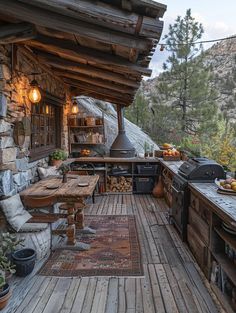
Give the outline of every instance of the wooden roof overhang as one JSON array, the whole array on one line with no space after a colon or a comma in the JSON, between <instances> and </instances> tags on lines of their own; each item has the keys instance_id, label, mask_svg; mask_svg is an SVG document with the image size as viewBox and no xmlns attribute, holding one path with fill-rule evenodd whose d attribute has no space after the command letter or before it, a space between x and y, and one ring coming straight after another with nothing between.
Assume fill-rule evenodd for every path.
<instances>
[{"instance_id":1,"label":"wooden roof overhang","mask_svg":"<svg viewBox=\"0 0 236 313\"><path fill-rule=\"evenodd\" d=\"M148 66L162 32L163 24L161 20L166 9L165 5L149 0L102 0L98 1L90 0L30 0L0 0L0 44L14 43L26 46L37 56L38 60L47 66L70 87L75 96L84 95L126 106L131 104L142 79L142 75L151 76L151 71Z\"/></svg>"}]
</instances>

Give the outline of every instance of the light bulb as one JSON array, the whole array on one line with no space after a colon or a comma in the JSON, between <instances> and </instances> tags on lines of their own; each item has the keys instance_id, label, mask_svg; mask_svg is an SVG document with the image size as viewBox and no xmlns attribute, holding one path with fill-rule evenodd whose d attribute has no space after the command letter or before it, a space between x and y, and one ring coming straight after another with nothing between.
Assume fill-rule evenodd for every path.
<instances>
[{"instance_id":1,"label":"light bulb","mask_svg":"<svg viewBox=\"0 0 236 313\"><path fill-rule=\"evenodd\" d=\"M41 98L41 94L39 89L38 84L36 80L33 80L30 85L31 86L30 89L28 96L30 101L33 103L37 103L40 102Z\"/></svg>"},{"instance_id":2,"label":"light bulb","mask_svg":"<svg viewBox=\"0 0 236 313\"><path fill-rule=\"evenodd\" d=\"M73 114L77 114L79 111L78 106L76 102L74 102L71 109L71 113Z\"/></svg>"}]
</instances>

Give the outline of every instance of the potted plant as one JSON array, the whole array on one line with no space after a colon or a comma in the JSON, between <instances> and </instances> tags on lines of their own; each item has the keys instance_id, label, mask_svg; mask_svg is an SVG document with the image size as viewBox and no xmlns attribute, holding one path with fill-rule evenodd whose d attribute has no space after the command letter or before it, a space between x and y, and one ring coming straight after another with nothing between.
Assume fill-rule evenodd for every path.
<instances>
[{"instance_id":1,"label":"potted plant","mask_svg":"<svg viewBox=\"0 0 236 313\"><path fill-rule=\"evenodd\" d=\"M15 234L11 234L8 232L0 234L0 239L1 244L0 249L0 270L4 271L6 279L11 277L12 274L15 273L14 265L12 263L12 254L19 246L23 246L22 242L23 244L24 239L20 239L18 240Z\"/></svg>"},{"instance_id":2,"label":"potted plant","mask_svg":"<svg viewBox=\"0 0 236 313\"><path fill-rule=\"evenodd\" d=\"M51 165L59 167L62 163L63 160L66 160L67 156L67 153L63 150L58 149L56 150L50 154L50 159Z\"/></svg>"},{"instance_id":3,"label":"potted plant","mask_svg":"<svg viewBox=\"0 0 236 313\"><path fill-rule=\"evenodd\" d=\"M2 270L0 270L0 310L2 310L7 304L11 294L10 292L10 288L8 283L6 282L5 277L5 272Z\"/></svg>"}]
</instances>

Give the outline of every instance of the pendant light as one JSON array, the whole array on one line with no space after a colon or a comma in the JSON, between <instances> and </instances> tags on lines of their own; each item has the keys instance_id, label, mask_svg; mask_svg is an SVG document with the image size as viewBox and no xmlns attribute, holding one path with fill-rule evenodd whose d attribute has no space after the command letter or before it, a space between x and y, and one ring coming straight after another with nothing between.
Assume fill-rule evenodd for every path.
<instances>
[{"instance_id":1,"label":"pendant light","mask_svg":"<svg viewBox=\"0 0 236 313\"><path fill-rule=\"evenodd\" d=\"M73 114L78 114L79 112L79 110L78 105L76 100L74 100L72 105L71 112Z\"/></svg>"},{"instance_id":2,"label":"pendant light","mask_svg":"<svg viewBox=\"0 0 236 313\"><path fill-rule=\"evenodd\" d=\"M33 103L37 103L40 102L41 98L41 94L39 88L39 86L36 80L34 79L30 84L30 88L28 96L30 101Z\"/></svg>"}]
</instances>

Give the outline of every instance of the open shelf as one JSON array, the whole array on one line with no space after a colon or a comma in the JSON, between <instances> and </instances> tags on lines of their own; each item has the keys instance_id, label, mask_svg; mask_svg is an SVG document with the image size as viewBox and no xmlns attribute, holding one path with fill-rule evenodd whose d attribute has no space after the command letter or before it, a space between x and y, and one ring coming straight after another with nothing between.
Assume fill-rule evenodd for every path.
<instances>
[{"instance_id":1,"label":"open shelf","mask_svg":"<svg viewBox=\"0 0 236 313\"><path fill-rule=\"evenodd\" d=\"M232 235L226 232L226 231L219 227L217 227L214 229L217 234L228 244L235 250L236 250L236 236L234 235Z\"/></svg>"},{"instance_id":2,"label":"open shelf","mask_svg":"<svg viewBox=\"0 0 236 313\"><path fill-rule=\"evenodd\" d=\"M219 253L213 252L212 253L213 256L220 265L228 277L234 282L236 281L236 267L234 263L226 257L228 256L223 253Z\"/></svg>"},{"instance_id":3,"label":"open shelf","mask_svg":"<svg viewBox=\"0 0 236 313\"><path fill-rule=\"evenodd\" d=\"M97 128L102 128L105 126L101 125L96 125L92 126L68 126L71 128L82 129Z\"/></svg>"}]
</instances>

